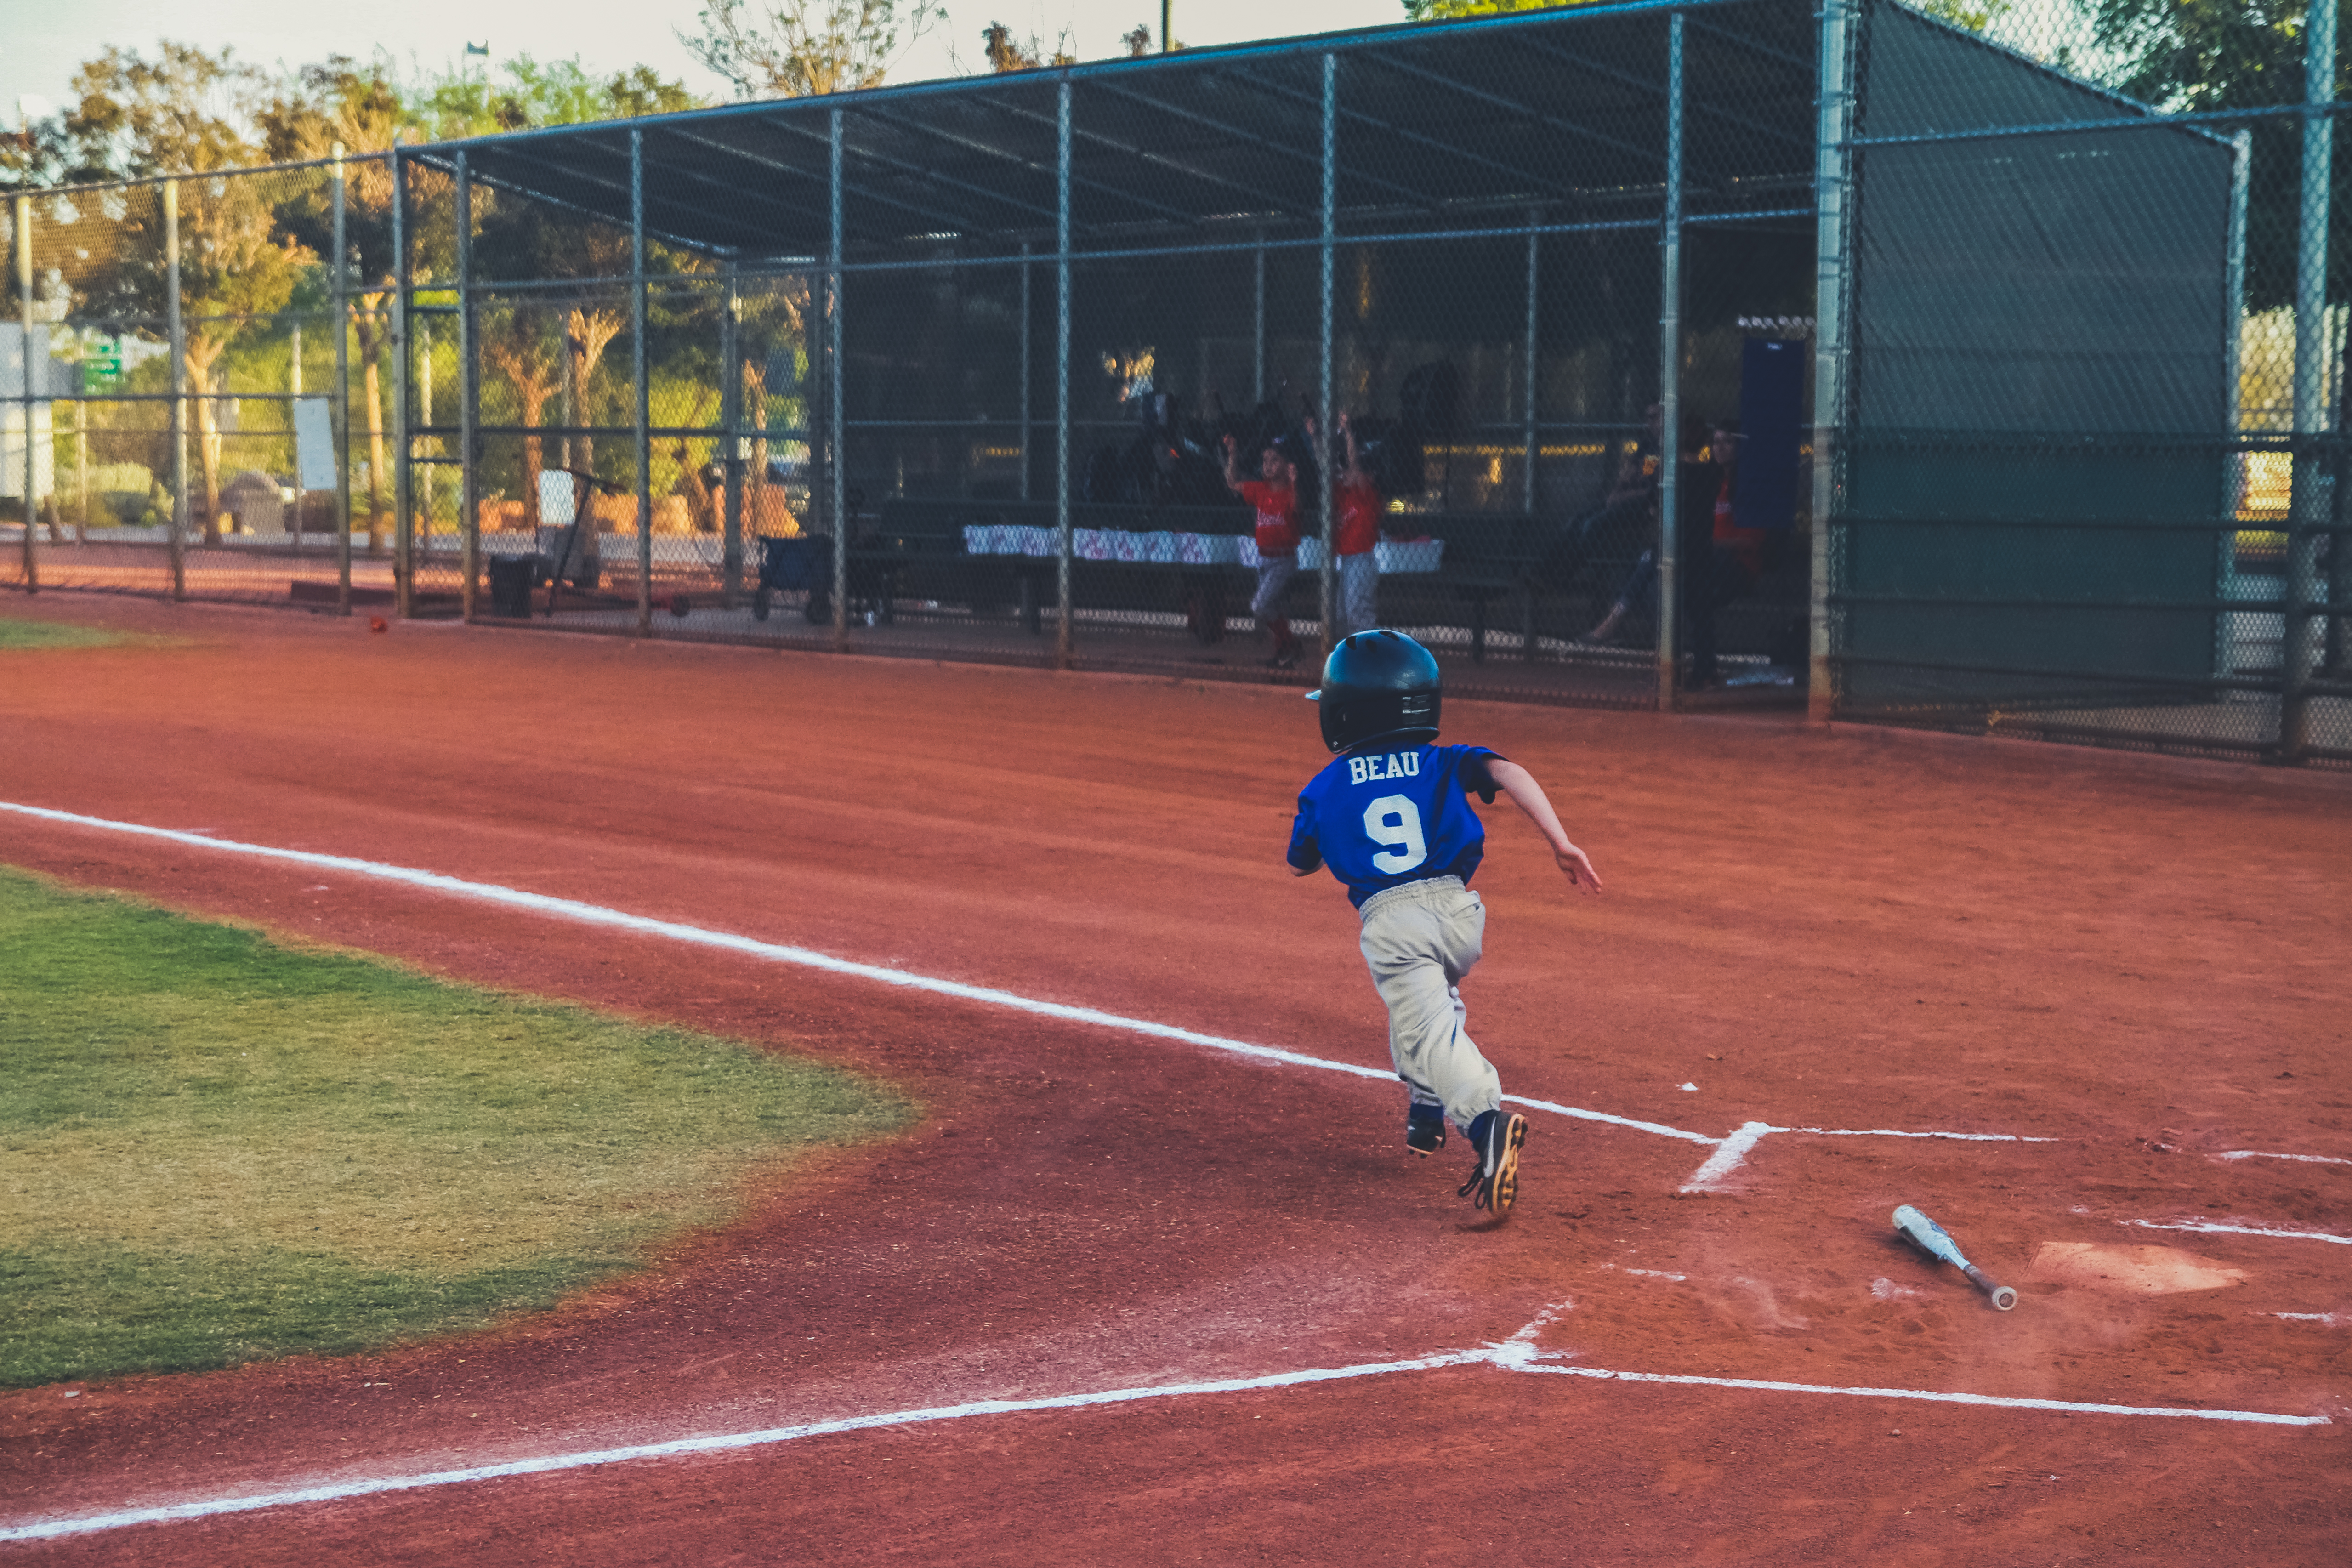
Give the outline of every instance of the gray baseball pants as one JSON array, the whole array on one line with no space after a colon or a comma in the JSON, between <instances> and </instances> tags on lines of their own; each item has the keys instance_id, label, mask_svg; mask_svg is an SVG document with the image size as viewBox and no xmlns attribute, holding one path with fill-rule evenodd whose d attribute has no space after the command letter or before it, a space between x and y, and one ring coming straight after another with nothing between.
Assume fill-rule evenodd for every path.
<instances>
[{"instance_id":1,"label":"gray baseball pants","mask_svg":"<svg viewBox=\"0 0 2352 1568\"><path fill-rule=\"evenodd\" d=\"M1378 893L1362 906L1360 946L1376 987L1390 1013L1391 1061L1416 1102L1441 1104L1456 1126L1466 1131L1476 1115L1501 1108L1500 1077L1467 1035L1458 984L1482 956L1485 911L1481 899L1450 876L1410 883Z\"/></svg>"}]
</instances>

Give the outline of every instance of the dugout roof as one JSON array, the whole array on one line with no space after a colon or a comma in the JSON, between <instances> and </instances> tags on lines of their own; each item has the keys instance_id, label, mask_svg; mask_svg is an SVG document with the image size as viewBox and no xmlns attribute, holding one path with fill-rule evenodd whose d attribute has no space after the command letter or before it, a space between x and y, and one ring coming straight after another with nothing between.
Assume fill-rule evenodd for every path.
<instances>
[{"instance_id":1,"label":"dugout roof","mask_svg":"<svg viewBox=\"0 0 2352 1568\"><path fill-rule=\"evenodd\" d=\"M832 115L842 115L843 242L851 255L948 242L1052 242L1057 213L1057 107L1060 84L1070 83L1072 250L1148 246L1154 236L1321 228L1325 57L1335 76L1335 202L1341 235L1483 229L1539 211L1547 224L1654 213L1666 175L1667 12L1685 13L1685 199L1690 218L1811 205L1817 28L1810 5L1781 0L1709 0L1696 5L1624 4L1360 31L715 109L436 144L409 154L447 168L462 148L473 179L625 226L631 220L631 135L643 136L645 225L655 237L721 257L820 256L830 249Z\"/></svg>"}]
</instances>

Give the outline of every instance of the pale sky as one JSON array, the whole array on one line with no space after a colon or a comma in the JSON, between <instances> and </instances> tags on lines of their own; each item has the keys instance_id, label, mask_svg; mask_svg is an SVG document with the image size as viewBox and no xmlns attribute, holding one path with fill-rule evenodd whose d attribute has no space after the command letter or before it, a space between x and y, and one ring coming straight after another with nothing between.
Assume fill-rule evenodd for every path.
<instances>
[{"instance_id":1,"label":"pale sky","mask_svg":"<svg viewBox=\"0 0 2352 1568\"><path fill-rule=\"evenodd\" d=\"M76 0L70 4L0 0L10 16L0 36L0 110L13 129L25 97L62 105L74 67L112 43L151 52L160 35L213 48L226 43L251 62L293 66L339 52L364 58L382 47L408 68L415 61L433 68L459 59L464 42L488 42L494 62L525 51L543 60L578 56L591 71L608 72L641 62L702 92L722 96L725 85L701 69L677 41L672 29L694 27L699 0L646 0L598 12L576 0L402 0L398 3L288 5L285 0L215 0L201 5L164 5L153 0ZM906 83L980 68L982 27L998 20L1050 46L1067 28L1070 52L1086 60L1117 53L1118 37L1142 21L1158 33L1160 0L949 0L950 20L908 44L887 79ZM1175 37L1201 46L1405 21L1401 0L1175 0Z\"/></svg>"}]
</instances>

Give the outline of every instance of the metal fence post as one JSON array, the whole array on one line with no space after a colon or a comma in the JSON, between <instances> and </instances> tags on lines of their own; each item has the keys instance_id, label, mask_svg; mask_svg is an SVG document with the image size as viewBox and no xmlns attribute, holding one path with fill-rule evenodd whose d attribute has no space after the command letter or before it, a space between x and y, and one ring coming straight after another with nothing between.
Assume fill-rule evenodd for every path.
<instances>
[{"instance_id":1,"label":"metal fence post","mask_svg":"<svg viewBox=\"0 0 2352 1568\"><path fill-rule=\"evenodd\" d=\"M651 497L648 363L646 337L647 316L643 153L643 129L633 124L629 131L632 294L633 377L635 387L633 408L637 510L637 633L649 637L652 630L652 601L651 589L653 511Z\"/></svg>"},{"instance_id":2,"label":"metal fence post","mask_svg":"<svg viewBox=\"0 0 2352 1568\"><path fill-rule=\"evenodd\" d=\"M1335 644L1336 532L1335 477L1331 460L1337 416L1334 411L1334 353L1337 119L1336 54L1326 52L1322 57L1320 308L1318 401L1322 439L1313 458L1319 470L1319 530L1324 548L1318 583L1322 652L1327 659Z\"/></svg>"},{"instance_id":3,"label":"metal fence post","mask_svg":"<svg viewBox=\"0 0 2352 1568\"><path fill-rule=\"evenodd\" d=\"M346 190L343 144L334 142L331 188L333 258L331 307L336 323L332 436L338 478L335 494L335 513L338 528L338 614L348 616L351 605L350 449L349 414L349 343L350 332L346 225Z\"/></svg>"},{"instance_id":4,"label":"metal fence post","mask_svg":"<svg viewBox=\"0 0 2352 1568\"><path fill-rule=\"evenodd\" d=\"M1539 208L1531 208L1528 216L1530 233L1527 236L1525 351L1524 362L1523 510L1532 518L1537 509L1539 447L1538 381L1539 373L1538 356L1540 235L1534 231L1541 226L1543 215ZM1538 585L1531 571L1523 584L1522 661L1532 662L1538 658L1537 613Z\"/></svg>"},{"instance_id":5,"label":"metal fence post","mask_svg":"<svg viewBox=\"0 0 2352 1568\"><path fill-rule=\"evenodd\" d=\"M1538 371L1538 344L1539 288L1540 235L1533 231L1541 225L1541 210L1531 208L1526 248L1524 386L1523 407L1523 510L1531 515L1536 510L1538 445L1537 382ZM1532 658L1532 647L1526 651Z\"/></svg>"},{"instance_id":6,"label":"metal fence post","mask_svg":"<svg viewBox=\"0 0 2352 1568\"><path fill-rule=\"evenodd\" d=\"M1853 16L1851 0L1822 0L1819 105L1816 143L1816 279L1814 395L1811 471L1811 546L1809 642L1808 716L1811 722L1828 723L1837 708L1830 607L1834 518L1840 492L1836 473L1845 403L1848 199L1853 82Z\"/></svg>"},{"instance_id":7,"label":"metal fence post","mask_svg":"<svg viewBox=\"0 0 2352 1568\"><path fill-rule=\"evenodd\" d=\"M394 373L393 395L395 465L394 479L394 539L393 566L395 616L405 618L413 614L415 551L413 450L411 422L410 310L412 274L406 237L407 167L395 142L390 153L392 238L395 271L390 331Z\"/></svg>"},{"instance_id":8,"label":"metal fence post","mask_svg":"<svg viewBox=\"0 0 2352 1568\"><path fill-rule=\"evenodd\" d=\"M35 539L37 475L35 416L33 337L34 315L30 196L19 194L15 200L16 271L20 302L20 380L23 450L23 529L22 559L27 594L38 592L37 558Z\"/></svg>"},{"instance_id":9,"label":"metal fence post","mask_svg":"<svg viewBox=\"0 0 2352 1568\"><path fill-rule=\"evenodd\" d=\"M741 433L743 370L740 339L741 301L738 264L731 258L723 263L724 294L720 321L720 418L722 428L722 523L721 601L723 609L735 609L740 594L743 551L742 521L744 442Z\"/></svg>"},{"instance_id":10,"label":"metal fence post","mask_svg":"<svg viewBox=\"0 0 2352 1568\"><path fill-rule=\"evenodd\" d=\"M2215 554L2215 579L2224 597L2235 591L2237 521L2245 483L2245 457L2241 446L2244 423L2242 374L2247 222L2252 132L2241 129L2231 133L2232 164L2224 292L2226 304L2221 348L2225 452ZM2213 626L2213 674L2223 679L2234 674L2230 616L2217 614Z\"/></svg>"},{"instance_id":11,"label":"metal fence post","mask_svg":"<svg viewBox=\"0 0 2352 1568\"><path fill-rule=\"evenodd\" d=\"M845 202L844 181L845 123L842 110L830 110L829 188L830 229L824 325L826 333L827 468L830 510L833 525L834 649L845 652L848 646L848 567L849 521L846 510L844 374L843 268L845 243Z\"/></svg>"},{"instance_id":12,"label":"metal fence post","mask_svg":"<svg viewBox=\"0 0 2352 1568\"><path fill-rule=\"evenodd\" d=\"M462 148L455 155L454 185L457 287L459 305L457 343L460 369L459 408L459 493L463 582L460 597L462 619L471 624L477 616L478 581L480 572L479 487L478 440L479 387L478 332L472 288L472 216L470 171L467 153Z\"/></svg>"},{"instance_id":13,"label":"metal fence post","mask_svg":"<svg viewBox=\"0 0 2352 1568\"><path fill-rule=\"evenodd\" d=\"M185 335L183 313L178 224L178 182L167 179L163 185L166 283L167 342L170 365L170 435L173 468L173 501L167 525L167 544L173 601L184 601L186 595L185 571L185 538L188 517L188 467L185 442Z\"/></svg>"},{"instance_id":14,"label":"metal fence post","mask_svg":"<svg viewBox=\"0 0 2352 1568\"><path fill-rule=\"evenodd\" d=\"M1265 396L1266 287L1265 234L1261 229L1254 256L1253 405L1264 404Z\"/></svg>"},{"instance_id":15,"label":"metal fence post","mask_svg":"<svg viewBox=\"0 0 2352 1568\"><path fill-rule=\"evenodd\" d=\"M2327 424L2327 353L2326 310L2336 62L2336 0L2310 0L2307 16L2296 292L2293 416L2295 437L2282 624L2279 759L2290 763L2304 761L2312 743L2309 684L2326 622L2311 613L2326 590L2318 571L2325 530L2333 513L2334 452L2319 446Z\"/></svg>"},{"instance_id":16,"label":"metal fence post","mask_svg":"<svg viewBox=\"0 0 2352 1568\"><path fill-rule=\"evenodd\" d=\"M1056 120L1056 274L1057 278L1056 384L1057 467L1055 479L1057 549L1057 668L1069 669L1074 663L1072 560L1074 542L1069 492L1071 469L1070 368L1072 328L1071 219L1072 88L1066 73L1058 83Z\"/></svg>"},{"instance_id":17,"label":"metal fence post","mask_svg":"<svg viewBox=\"0 0 2352 1568\"><path fill-rule=\"evenodd\" d=\"M1030 500L1032 489L1031 461L1032 386L1031 343L1032 331L1032 289L1031 243L1024 240L1021 246L1019 334L1018 442L1020 468L1017 494L1022 502Z\"/></svg>"},{"instance_id":18,"label":"metal fence post","mask_svg":"<svg viewBox=\"0 0 2352 1568\"><path fill-rule=\"evenodd\" d=\"M1667 19L1666 163L1661 236L1660 399L1661 408L1659 511L1656 550L1658 708L1662 712L1675 710L1678 682L1680 500L1681 249L1684 107L1684 16L1678 11Z\"/></svg>"}]
</instances>

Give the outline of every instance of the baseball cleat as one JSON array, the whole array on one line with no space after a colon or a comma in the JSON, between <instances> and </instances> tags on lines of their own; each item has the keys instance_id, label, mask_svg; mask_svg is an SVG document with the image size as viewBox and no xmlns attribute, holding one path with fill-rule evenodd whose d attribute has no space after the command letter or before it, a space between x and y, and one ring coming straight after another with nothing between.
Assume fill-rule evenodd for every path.
<instances>
[{"instance_id":1,"label":"baseball cleat","mask_svg":"<svg viewBox=\"0 0 2352 1568\"><path fill-rule=\"evenodd\" d=\"M1405 1140L1408 1150L1416 1155L1424 1158L1444 1146L1446 1140L1444 1113L1442 1106L1423 1102L1410 1104Z\"/></svg>"},{"instance_id":2,"label":"baseball cleat","mask_svg":"<svg viewBox=\"0 0 2352 1568\"><path fill-rule=\"evenodd\" d=\"M1475 1208L1492 1210L1497 1224L1507 1218L1517 1194L1518 1153L1526 1140L1527 1123L1523 1116L1490 1110L1475 1120L1471 1139L1481 1157L1456 1194L1471 1199Z\"/></svg>"}]
</instances>

